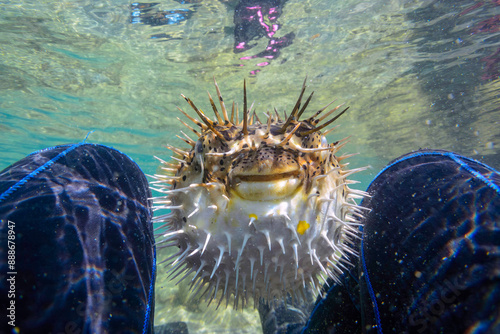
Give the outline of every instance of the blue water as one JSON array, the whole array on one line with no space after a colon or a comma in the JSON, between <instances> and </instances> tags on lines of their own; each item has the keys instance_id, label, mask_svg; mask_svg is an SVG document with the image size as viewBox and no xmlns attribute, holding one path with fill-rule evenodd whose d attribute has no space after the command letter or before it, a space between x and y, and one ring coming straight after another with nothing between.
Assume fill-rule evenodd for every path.
<instances>
[{"instance_id":1,"label":"blue water","mask_svg":"<svg viewBox=\"0 0 500 334\"><path fill-rule=\"evenodd\" d=\"M82 141L89 131L96 130L87 140L112 146L128 154L150 175L158 168L154 155L168 159L169 153L162 145L184 146L175 136L182 126L176 119L180 115L175 106L188 109L179 94L189 96L202 109L210 109L206 91L214 95L213 77L217 78L227 104L234 100L241 105L243 79L247 80L250 101L254 101L258 111L291 109L298 95L304 77L315 96L310 105L311 113L334 99L351 107L339 120L340 127L329 135L331 142L352 135L343 153L359 152L358 156L350 159L352 167L371 166L369 170L356 176L364 189L380 169L401 154L424 147L450 150L500 168L499 92L500 86L500 4L495 1L366 1L294 0L284 1L272 12L266 12L261 27L238 25L238 0L160 1L153 7L126 1L83 1L3 1L0 6L0 168L4 168L33 151L55 145ZM160 301L167 303L170 297L160 297ZM278 46L275 52L268 46Z\"/></svg>"}]
</instances>

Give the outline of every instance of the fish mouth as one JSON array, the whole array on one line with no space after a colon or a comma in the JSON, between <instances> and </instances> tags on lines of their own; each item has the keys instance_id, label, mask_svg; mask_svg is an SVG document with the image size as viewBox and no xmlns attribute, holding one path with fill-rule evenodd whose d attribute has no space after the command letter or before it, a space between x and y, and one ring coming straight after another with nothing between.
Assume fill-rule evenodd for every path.
<instances>
[{"instance_id":1,"label":"fish mouth","mask_svg":"<svg viewBox=\"0 0 500 334\"><path fill-rule=\"evenodd\" d=\"M287 172L268 174L241 174L231 177L229 185L233 193L246 200L255 201L269 201L281 199L289 196L295 193L302 183L302 178L299 170L295 170Z\"/></svg>"}]
</instances>

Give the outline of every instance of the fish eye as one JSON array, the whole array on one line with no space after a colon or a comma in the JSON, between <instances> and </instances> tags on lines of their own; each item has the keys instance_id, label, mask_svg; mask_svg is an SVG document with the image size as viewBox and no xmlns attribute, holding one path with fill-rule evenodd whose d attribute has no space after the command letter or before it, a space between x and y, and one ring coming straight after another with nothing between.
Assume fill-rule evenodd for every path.
<instances>
[{"instance_id":1,"label":"fish eye","mask_svg":"<svg viewBox=\"0 0 500 334\"><path fill-rule=\"evenodd\" d=\"M201 141L198 141L195 146L195 152L198 153L203 153L203 146Z\"/></svg>"}]
</instances>

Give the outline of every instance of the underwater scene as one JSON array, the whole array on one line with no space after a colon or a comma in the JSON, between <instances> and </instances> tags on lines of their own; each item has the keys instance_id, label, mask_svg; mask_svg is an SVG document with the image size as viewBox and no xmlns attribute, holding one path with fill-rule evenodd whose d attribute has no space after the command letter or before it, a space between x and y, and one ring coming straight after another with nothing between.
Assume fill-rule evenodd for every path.
<instances>
[{"instance_id":1,"label":"underwater scene","mask_svg":"<svg viewBox=\"0 0 500 334\"><path fill-rule=\"evenodd\" d=\"M6 0L0 3L0 171L33 152L57 145L85 142L111 146L132 158L147 176L161 173L162 162L175 162L167 146L192 149L181 131L195 137L177 118L196 128L178 109L197 119L200 114L186 102L187 98L214 120L207 90L218 106L215 78L229 113L234 103L243 114L245 84L248 103L266 125L266 114L291 113L305 83L304 100L315 91L302 117L306 119L334 100L332 107L342 105L337 114L349 107L333 124L339 126L325 136L330 144L348 138L338 154L358 154L349 158L349 169L368 168L349 177L360 182L349 186L355 191L365 191L376 176L388 163L404 154L421 149L449 150L500 170L500 1L410 0L160 0L156 2L136 2L116 0L34 1ZM171 280L162 260L176 252L158 247L154 316L154 326L183 321L191 333L262 333L261 319L252 299L246 308L233 309L233 302L208 302L210 298L192 299L189 278L177 285L179 278Z\"/></svg>"}]
</instances>

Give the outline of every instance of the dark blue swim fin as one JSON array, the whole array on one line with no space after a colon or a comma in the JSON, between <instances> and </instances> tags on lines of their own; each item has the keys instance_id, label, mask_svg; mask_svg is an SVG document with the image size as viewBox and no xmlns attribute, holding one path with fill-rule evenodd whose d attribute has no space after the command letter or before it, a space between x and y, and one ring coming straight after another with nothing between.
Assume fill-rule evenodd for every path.
<instances>
[{"instance_id":1,"label":"dark blue swim fin","mask_svg":"<svg viewBox=\"0 0 500 334\"><path fill-rule=\"evenodd\" d=\"M2 327L6 333L151 333L153 329L155 266L155 252L151 217L152 213L148 200L151 196L147 181L140 169L129 157L110 147L82 143L55 147L36 152L0 172L0 307L3 311Z\"/></svg>"},{"instance_id":2,"label":"dark blue swim fin","mask_svg":"<svg viewBox=\"0 0 500 334\"><path fill-rule=\"evenodd\" d=\"M360 276L361 299L364 331L383 333L500 333L500 228L500 175L493 169L479 162L450 152L424 150L408 154L397 159L384 168L368 188L370 196L362 204L372 210L365 219L361 257Z\"/></svg>"}]
</instances>

